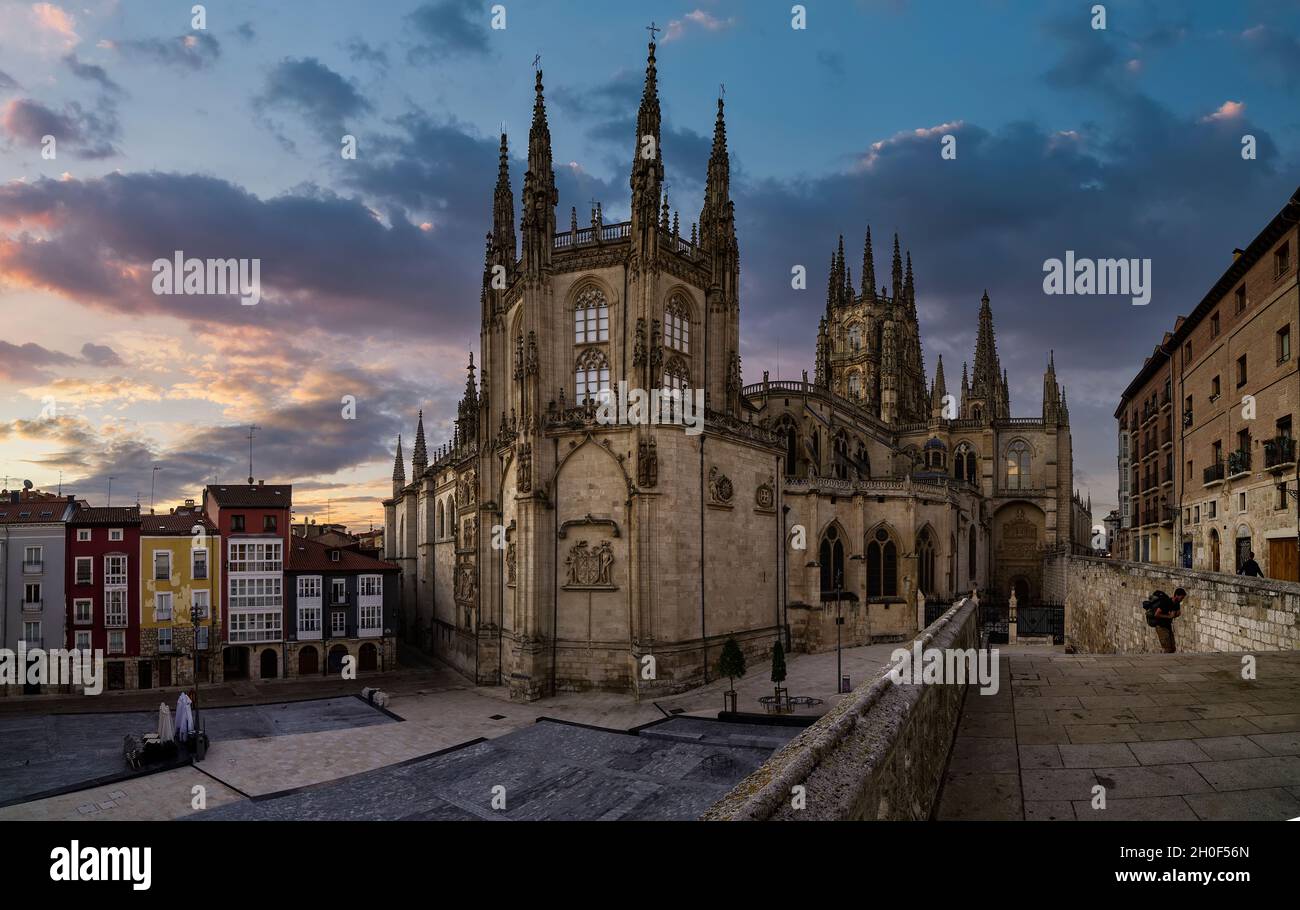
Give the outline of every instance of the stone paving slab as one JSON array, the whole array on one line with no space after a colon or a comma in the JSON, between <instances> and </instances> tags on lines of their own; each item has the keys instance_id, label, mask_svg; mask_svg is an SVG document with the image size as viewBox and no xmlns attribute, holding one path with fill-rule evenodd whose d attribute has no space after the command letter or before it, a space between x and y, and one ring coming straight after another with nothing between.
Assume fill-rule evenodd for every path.
<instances>
[{"instance_id":1,"label":"stone paving slab","mask_svg":"<svg viewBox=\"0 0 1300 910\"><path fill-rule=\"evenodd\" d=\"M1002 651L1012 702L1009 728L1004 707L970 709L980 696L968 693L937 811L938 818L1062 820L1151 820L1288 819L1300 814L1300 654L1294 652L1256 653L1256 679L1242 680L1242 654L1065 655L1061 649L1006 649ZM1093 809L1093 787L1104 787L1105 809Z\"/></svg>"}]
</instances>

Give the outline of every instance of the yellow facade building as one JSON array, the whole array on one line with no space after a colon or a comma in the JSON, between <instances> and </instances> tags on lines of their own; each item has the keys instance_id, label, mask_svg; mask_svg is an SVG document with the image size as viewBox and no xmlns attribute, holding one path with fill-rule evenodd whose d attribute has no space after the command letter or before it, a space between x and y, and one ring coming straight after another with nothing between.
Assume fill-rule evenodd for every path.
<instances>
[{"instance_id":1,"label":"yellow facade building","mask_svg":"<svg viewBox=\"0 0 1300 910\"><path fill-rule=\"evenodd\" d=\"M221 551L216 527L196 509L182 508L165 515L142 516L141 543L140 687L190 686L197 682L220 682L222 678L221 645Z\"/></svg>"}]
</instances>

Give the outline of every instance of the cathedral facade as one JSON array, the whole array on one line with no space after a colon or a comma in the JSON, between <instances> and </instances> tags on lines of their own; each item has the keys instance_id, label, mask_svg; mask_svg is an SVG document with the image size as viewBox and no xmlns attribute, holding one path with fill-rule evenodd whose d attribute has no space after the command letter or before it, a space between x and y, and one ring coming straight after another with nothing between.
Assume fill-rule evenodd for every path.
<instances>
[{"instance_id":1,"label":"cathedral facade","mask_svg":"<svg viewBox=\"0 0 1300 910\"><path fill-rule=\"evenodd\" d=\"M833 647L838 614L846 644L909 638L923 620L918 601L949 598L975 588L1039 599L1044 551L1085 545L1085 505L1073 494L1068 408L1049 361L1041 417L1011 418L1007 379L999 364L987 293L980 306L973 371L950 396L940 361L929 383L922 354L909 252L905 268L895 237L889 288L876 289L870 232L865 243L861 290L855 290L841 241L832 261L812 380L741 384L739 262L723 105L719 99L702 212L686 235L664 196L655 47L651 42L632 156L630 221L606 225L598 205L582 228L572 208L567 232L556 228L556 190L541 71L537 73L518 238L504 134L483 271L479 365L471 359L452 441L430 453L418 420L409 481L400 438L385 513L385 556L402 566L401 636L481 685L508 685L511 697L527 700L595 687L651 698L714 680L721 646L732 637L757 661L776 640L803 651ZM685 432L680 422L609 421L600 405L626 388L704 394L698 432Z\"/></svg>"}]
</instances>

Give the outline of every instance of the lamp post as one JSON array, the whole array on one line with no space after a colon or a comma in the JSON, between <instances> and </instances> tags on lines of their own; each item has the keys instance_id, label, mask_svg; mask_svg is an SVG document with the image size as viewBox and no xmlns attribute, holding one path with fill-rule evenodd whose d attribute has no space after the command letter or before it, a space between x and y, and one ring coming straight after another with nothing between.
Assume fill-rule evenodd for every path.
<instances>
[{"instance_id":1,"label":"lamp post","mask_svg":"<svg viewBox=\"0 0 1300 910\"><path fill-rule=\"evenodd\" d=\"M843 694L845 690L843 685L842 660L842 632L843 618L842 614L843 570L841 569L835 573L832 592L836 606L836 617L835 621L837 636L837 692ZM816 560L807 562L806 568L820 568L821 564ZM855 554L848 557L852 561L861 561L865 557Z\"/></svg>"}]
</instances>

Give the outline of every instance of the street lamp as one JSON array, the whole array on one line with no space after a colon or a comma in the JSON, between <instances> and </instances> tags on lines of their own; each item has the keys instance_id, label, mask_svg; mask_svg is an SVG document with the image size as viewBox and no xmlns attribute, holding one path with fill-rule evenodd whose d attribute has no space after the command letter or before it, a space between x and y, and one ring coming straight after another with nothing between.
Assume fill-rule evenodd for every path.
<instances>
[{"instance_id":1,"label":"street lamp","mask_svg":"<svg viewBox=\"0 0 1300 910\"><path fill-rule=\"evenodd\" d=\"M836 572L833 582L833 593L836 604L837 658L837 692L843 694L845 690L843 683L842 662L842 631L843 619L841 606L843 590L843 570ZM821 564L817 561L808 561L806 568L820 568ZM849 560L856 561L863 561L863 555L849 555Z\"/></svg>"}]
</instances>

